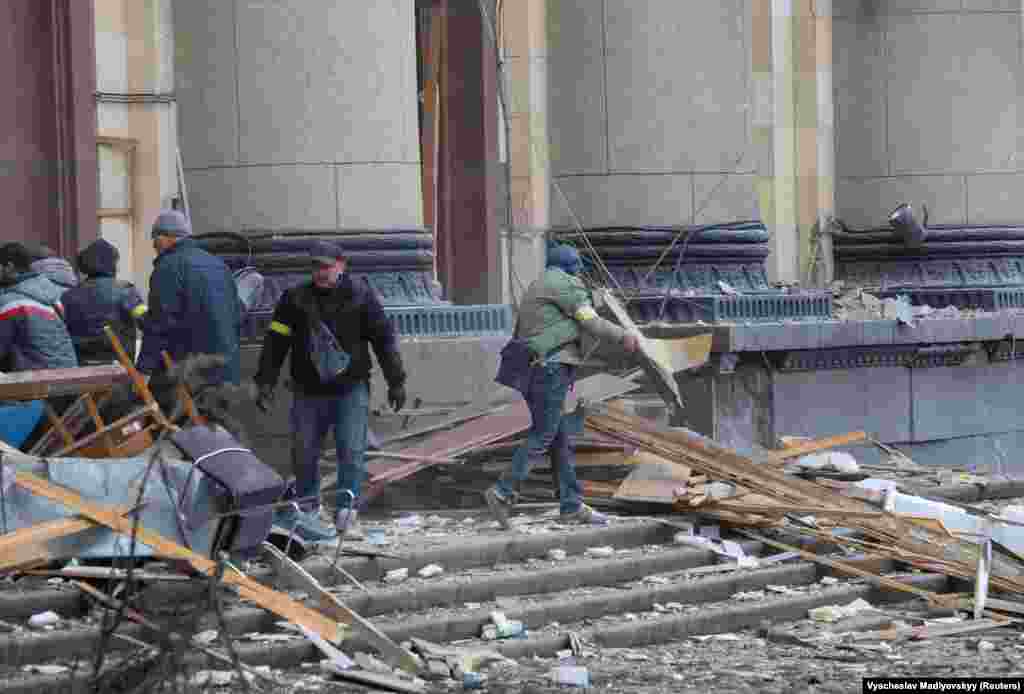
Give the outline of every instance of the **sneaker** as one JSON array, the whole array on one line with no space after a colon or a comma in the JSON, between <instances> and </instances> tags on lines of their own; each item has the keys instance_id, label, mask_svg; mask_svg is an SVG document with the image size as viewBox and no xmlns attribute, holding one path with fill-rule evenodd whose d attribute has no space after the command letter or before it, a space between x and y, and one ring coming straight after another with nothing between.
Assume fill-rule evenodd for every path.
<instances>
[{"instance_id":1,"label":"sneaker","mask_svg":"<svg viewBox=\"0 0 1024 694\"><path fill-rule=\"evenodd\" d=\"M351 540L365 540L365 535L362 531L358 518L358 511L350 509L341 509L337 514L334 520L339 536L343 535L344 539Z\"/></svg>"},{"instance_id":2,"label":"sneaker","mask_svg":"<svg viewBox=\"0 0 1024 694\"><path fill-rule=\"evenodd\" d=\"M581 504L580 508L574 512L564 513L560 513L559 518L560 522L596 525L605 525L610 521L607 515L597 511L585 504Z\"/></svg>"},{"instance_id":3,"label":"sneaker","mask_svg":"<svg viewBox=\"0 0 1024 694\"><path fill-rule=\"evenodd\" d=\"M485 491L484 496L492 515L499 524L502 529L507 530L511 527L508 516L509 510L513 504L513 501L500 495L495 487L491 487Z\"/></svg>"},{"instance_id":4,"label":"sneaker","mask_svg":"<svg viewBox=\"0 0 1024 694\"><path fill-rule=\"evenodd\" d=\"M336 537L337 533L334 527L321 521L319 511L297 511L289 506L278 509L273 523L289 533L294 531L295 535L309 542L322 542Z\"/></svg>"}]
</instances>

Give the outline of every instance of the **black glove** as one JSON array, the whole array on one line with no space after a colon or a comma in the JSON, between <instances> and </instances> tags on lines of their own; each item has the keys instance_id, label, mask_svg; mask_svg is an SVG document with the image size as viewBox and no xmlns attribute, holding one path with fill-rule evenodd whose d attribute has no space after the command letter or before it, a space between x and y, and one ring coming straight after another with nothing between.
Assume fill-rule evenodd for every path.
<instances>
[{"instance_id":1,"label":"black glove","mask_svg":"<svg viewBox=\"0 0 1024 694\"><path fill-rule=\"evenodd\" d=\"M407 396L404 384L399 384L389 385L388 392L388 401L395 412L400 411L405 405Z\"/></svg>"},{"instance_id":2,"label":"black glove","mask_svg":"<svg viewBox=\"0 0 1024 694\"><path fill-rule=\"evenodd\" d=\"M257 406L264 414L268 414L273 404L274 398L274 386L268 385L262 385L259 389L259 393L256 402Z\"/></svg>"}]
</instances>

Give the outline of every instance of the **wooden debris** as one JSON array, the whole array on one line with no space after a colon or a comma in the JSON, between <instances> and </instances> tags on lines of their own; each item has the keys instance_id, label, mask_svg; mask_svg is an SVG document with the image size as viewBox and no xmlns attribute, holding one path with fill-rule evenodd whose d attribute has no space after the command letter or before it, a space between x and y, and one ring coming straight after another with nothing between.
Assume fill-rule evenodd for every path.
<instances>
[{"instance_id":1,"label":"wooden debris","mask_svg":"<svg viewBox=\"0 0 1024 694\"><path fill-rule=\"evenodd\" d=\"M0 572L7 572L19 569L25 569L52 561L67 558L53 554L47 545L50 541L89 530L95 527L95 523L87 519L73 518L66 518L37 524L17 531L0 535ZM112 513L123 514L128 512L128 508L111 509Z\"/></svg>"},{"instance_id":2,"label":"wooden debris","mask_svg":"<svg viewBox=\"0 0 1024 694\"><path fill-rule=\"evenodd\" d=\"M770 463L777 464L812 453L837 447L865 441L868 437L866 433L861 431L830 437L825 439L798 443L792 446L788 446L785 450L773 453L769 459Z\"/></svg>"},{"instance_id":3,"label":"wooden debris","mask_svg":"<svg viewBox=\"0 0 1024 694\"><path fill-rule=\"evenodd\" d=\"M363 637L372 645L379 650L382 656L396 666L414 673L419 667L412 654L398 646L372 624L347 606L338 598L324 589L322 585L304 569L270 543L263 543L263 550L274 562L279 575L285 576L294 587L307 592L319 602L320 609L341 623L357 626Z\"/></svg>"},{"instance_id":4,"label":"wooden debris","mask_svg":"<svg viewBox=\"0 0 1024 694\"><path fill-rule=\"evenodd\" d=\"M613 498L626 501L673 504L678 496L684 494L691 478L691 469L687 466L660 457L642 450L632 458L636 460L630 473L613 494Z\"/></svg>"},{"instance_id":5,"label":"wooden debris","mask_svg":"<svg viewBox=\"0 0 1024 694\"><path fill-rule=\"evenodd\" d=\"M103 507L87 500L76 493L28 473L18 472L15 476L16 483L34 494L51 500L97 523L129 536L134 532L138 541L152 547L158 556L186 561L196 571L209 576L214 575L217 569L216 563L141 526L134 528L134 521L124 518L115 510ZM327 640L333 642L340 642L348 632L346 626L293 600L288 596L266 587L241 573L230 572L223 575L223 583L237 587L240 596L288 620L314 631Z\"/></svg>"},{"instance_id":6,"label":"wooden debris","mask_svg":"<svg viewBox=\"0 0 1024 694\"><path fill-rule=\"evenodd\" d=\"M524 401L506 406L491 414L471 420L453 429L436 433L423 443L400 451L402 455L418 458L450 458L485 445L497 442L529 429L531 422L529 410ZM605 374L595 374L576 383L576 391L580 399L589 402L600 402L635 390L640 386L631 380ZM394 466L386 472L375 476L368 482L363 496L365 501L377 496L386 484L404 479L433 464L417 460L403 465Z\"/></svg>"},{"instance_id":7,"label":"wooden debris","mask_svg":"<svg viewBox=\"0 0 1024 694\"><path fill-rule=\"evenodd\" d=\"M368 672L363 670L345 669L338 666L331 661L327 661L321 666L337 678L379 689L389 691L399 692L403 694L424 694L427 690L423 683L382 674Z\"/></svg>"},{"instance_id":8,"label":"wooden debris","mask_svg":"<svg viewBox=\"0 0 1024 694\"><path fill-rule=\"evenodd\" d=\"M76 394L105 392L118 385L125 384L131 381L128 371L120 365L99 366L61 369L33 370L0 374L0 400L11 401L29 401Z\"/></svg>"},{"instance_id":9,"label":"wooden debris","mask_svg":"<svg viewBox=\"0 0 1024 694\"><path fill-rule=\"evenodd\" d=\"M939 570L947 575L974 579L978 556L977 545L952 537L933 526L889 513L878 514L877 509L864 501L844 496L816 483L788 476L771 465L759 464L708 439L682 429L667 430L649 421L604 408L602 412L587 417L588 426L671 460L684 464L716 481L726 481L769 498L772 505L787 508L828 509L829 514L842 519L845 527L863 534L870 542L862 544L873 552L929 570ZM1024 594L1024 561L1002 553L992 560L990 583L994 589ZM724 521L741 526L752 526L773 515L778 517L778 511L768 510L761 516L739 502L732 506L723 501L715 512Z\"/></svg>"},{"instance_id":10,"label":"wooden debris","mask_svg":"<svg viewBox=\"0 0 1024 694\"><path fill-rule=\"evenodd\" d=\"M935 601L936 596L933 592L924 590L889 578L879 576L846 563L834 560L776 541L748 531L738 530L739 533L747 537L786 552L796 552L804 559L827 566L852 576L863 578L874 585L880 587L914 594L931 602Z\"/></svg>"},{"instance_id":11,"label":"wooden debris","mask_svg":"<svg viewBox=\"0 0 1024 694\"><path fill-rule=\"evenodd\" d=\"M700 366L707 362L710 352L712 341L711 334L667 340L658 340L645 337L637 327L624 307L612 293L606 290L601 292L599 298L623 328L640 336L640 347L639 354L641 363L664 400L674 412L682 411L683 403L675 377L675 373Z\"/></svg>"}]
</instances>

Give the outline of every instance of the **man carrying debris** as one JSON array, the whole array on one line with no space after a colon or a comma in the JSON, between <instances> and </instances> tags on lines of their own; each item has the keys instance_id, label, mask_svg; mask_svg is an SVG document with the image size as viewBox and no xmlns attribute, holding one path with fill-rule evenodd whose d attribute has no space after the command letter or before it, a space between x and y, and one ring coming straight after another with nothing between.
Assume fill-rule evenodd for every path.
<instances>
[{"instance_id":1,"label":"man carrying debris","mask_svg":"<svg viewBox=\"0 0 1024 694\"><path fill-rule=\"evenodd\" d=\"M18 371L59 368L76 368L78 364L73 344L62 317L63 307L60 298L63 290L39 273L31 270L31 253L22 243L13 242L0 246L0 371Z\"/></svg>"},{"instance_id":2,"label":"man carrying debris","mask_svg":"<svg viewBox=\"0 0 1024 694\"><path fill-rule=\"evenodd\" d=\"M320 485L319 462L322 441L330 427L334 428L337 453L337 528L345 529L347 536L358 536L354 499L358 499L366 472L365 454L368 428L371 363L368 345L372 346L388 385L388 401L396 412L404 407L406 377L394 330L374 292L364 280L358 280L345 272L346 258L340 246L329 242L317 242L312 251L312 281L284 292L276 308L263 345L256 382L261 390L258 403L265 413L269 411L282 362L290 351L294 396L290 417L293 434L293 466L301 511L296 517L279 520L310 541L323 541L336 536L337 531L320 520Z\"/></svg>"},{"instance_id":3,"label":"man carrying debris","mask_svg":"<svg viewBox=\"0 0 1024 694\"><path fill-rule=\"evenodd\" d=\"M149 310L143 325L143 341L138 360L138 370L148 374L164 372L162 352L166 350L176 362L197 354L222 355L227 363L218 373L209 375L208 382L212 384L227 382L238 384L240 377L240 340L242 309L235 281L230 271L222 260L202 249L191 237L191 229L187 218L178 210L168 210L159 214L152 228L153 244L158 254L150 281Z\"/></svg>"},{"instance_id":4,"label":"man carrying debris","mask_svg":"<svg viewBox=\"0 0 1024 694\"><path fill-rule=\"evenodd\" d=\"M80 364L99 364L117 361L117 355L104 331L104 326L110 324L130 355L134 355L137 337L136 324L149 310L133 284L115 279L119 257L119 251L105 239L99 239L85 248L77 257L78 270L87 278L77 287L69 290L62 297L68 329L74 343Z\"/></svg>"},{"instance_id":5,"label":"man carrying debris","mask_svg":"<svg viewBox=\"0 0 1024 694\"><path fill-rule=\"evenodd\" d=\"M485 498L492 513L503 528L509 528L508 514L518 495L517 488L527 477L530 468L539 463L550 453L558 474L561 520L599 524L607 520L604 516L583 503L563 414L568 394L572 388L577 366L582 363L581 338L584 332L595 338L620 343L627 352L635 352L639 346L639 337L599 317L593 307L590 293L578 276L583 267L578 251L568 246L558 245L548 248L547 269L528 289L519 307L516 336L524 340L534 358L530 365L529 382L524 395L531 414L532 424L525 442L515 453L510 468L494 486L485 492Z\"/></svg>"}]
</instances>

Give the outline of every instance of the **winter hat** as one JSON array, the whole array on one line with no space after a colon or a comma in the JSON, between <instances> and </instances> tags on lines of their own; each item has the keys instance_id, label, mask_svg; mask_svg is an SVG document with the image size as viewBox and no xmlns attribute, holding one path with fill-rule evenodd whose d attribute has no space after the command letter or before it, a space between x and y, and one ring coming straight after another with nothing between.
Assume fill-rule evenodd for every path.
<instances>
[{"instance_id":1,"label":"winter hat","mask_svg":"<svg viewBox=\"0 0 1024 694\"><path fill-rule=\"evenodd\" d=\"M562 244L549 246L547 252L547 267L555 267L561 269L567 273L573 275L578 274L583 268L583 264L580 256L577 250L569 246Z\"/></svg>"},{"instance_id":2,"label":"winter hat","mask_svg":"<svg viewBox=\"0 0 1024 694\"><path fill-rule=\"evenodd\" d=\"M160 212L153 224L151 236L155 238L159 236L170 236L180 238L191 236L191 227L189 221L182 212L175 210L165 210Z\"/></svg>"},{"instance_id":3,"label":"winter hat","mask_svg":"<svg viewBox=\"0 0 1024 694\"><path fill-rule=\"evenodd\" d=\"M315 241L312 245L310 251L311 256L314 263L326 265L332 265L340 260L345 259L345 254L343 250L338 244L327 241Z\"/></svg>"},{"instance_id":4,"label":"winter hat","mask_svg":"<svg viewBox=\"0 0 1024 694\"><path fill-rule=\"evenodd\" d=\"M78 254L76 261L78 269L86 275L91 277L100 276L114 276L119 258L119 252L116 247L104 239L99 239L89 245Z\"/></svg>"}]
</instances>

